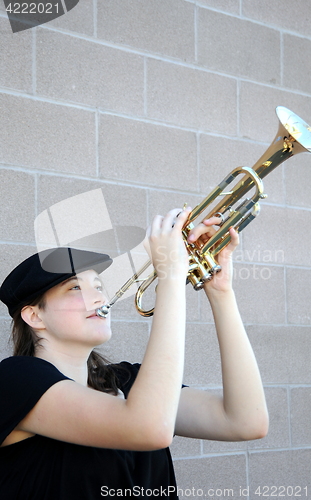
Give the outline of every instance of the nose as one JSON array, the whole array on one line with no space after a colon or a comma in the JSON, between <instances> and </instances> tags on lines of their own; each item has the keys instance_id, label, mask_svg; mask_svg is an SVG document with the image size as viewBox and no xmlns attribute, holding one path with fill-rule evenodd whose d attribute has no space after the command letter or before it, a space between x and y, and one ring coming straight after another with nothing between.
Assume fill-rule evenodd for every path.
<instances>
[{"instance_id":1,"label":"nose","mask_svg":"<svg viewBox=\"0 0 311 500\"><path fill-rule=\"evenodd\" d=\"M92 310L100 307L106 303L107 299L103 293L99 290L92 288L91 288L83 293L85 305L87 310Z\"/></svg>"},{"instance_id":2,"label":"nose","mask_svg":"<svg viewBox=\"0 0 311 500\"><path fill-rule=\"evenodd\" d=\"M93 298L93 302L96 307L98 307L98 305L102 305L108 301L108 300L103 293L104 292L98 291L100 290L95 290L95 293Z\"/></svg>"}]
</instances>

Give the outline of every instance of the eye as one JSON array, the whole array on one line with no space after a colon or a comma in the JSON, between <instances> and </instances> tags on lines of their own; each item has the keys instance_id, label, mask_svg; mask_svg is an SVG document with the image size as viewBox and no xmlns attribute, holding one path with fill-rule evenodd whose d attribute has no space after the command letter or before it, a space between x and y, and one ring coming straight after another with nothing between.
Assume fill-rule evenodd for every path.
<instances>
[{"instance_id":1,"label":"eye","mask_svg":"<svg viewBox=\"0 0 311 500\"><path fill-rule=\"evenodd\" d=\"M74 285L74 286L69 289L72 290L80 290L80 288L81 290L80 285Z\"/></svg>"},{"instance_id":2,"label":"eye","mask_svg":"<svg viewBox=\"0 0 311 500\"><path fill-rule=\"evenodd\" d=\"M98 291L103 292L103 286L101 285L97 285L96 288Z\"/></svg>"}]
</instances>

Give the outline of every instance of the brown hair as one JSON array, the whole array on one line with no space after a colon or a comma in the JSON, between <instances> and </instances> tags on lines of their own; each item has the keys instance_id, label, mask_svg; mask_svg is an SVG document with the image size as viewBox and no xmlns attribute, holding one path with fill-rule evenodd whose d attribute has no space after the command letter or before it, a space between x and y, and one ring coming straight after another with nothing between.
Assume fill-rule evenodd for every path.
<instances>
[{"instance_id":1,"label":"brown hair","mask_svg":"<svg viewBox=\"0 0 311 500\"><path fill-rule=\"evenodd\" d=\"M12 331L11 336L14 348L13 355L16 356L34 356L35 354L36 347L40 345L40 339L35 332L23 319L21 315L21 310L27 305L33 306L38 305L39 309L44 309L46 304L44 294L36 298L35 300L28 304L24 304L14 313L12 321ZM109 363L101 354L93 350L90 355L87 362L88 370L88 384L93 388L100 391L118 395L118 390L116 374L113 368L114 365Z\"/></svg>"}]
</instances>

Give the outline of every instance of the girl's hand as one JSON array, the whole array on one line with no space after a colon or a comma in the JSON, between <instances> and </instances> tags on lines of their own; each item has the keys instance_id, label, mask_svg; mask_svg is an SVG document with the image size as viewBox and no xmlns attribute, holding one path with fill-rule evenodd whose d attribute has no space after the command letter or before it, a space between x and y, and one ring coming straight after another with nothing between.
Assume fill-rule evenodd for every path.
<instances>
[{"instance_id":1,"label":"girl's hand","mask_svg":"<svg viewBox=\"0 0 311 500\"><path fill-rule=\"evenodd\" d=\"M204 287L207 293L214 291L227 291L232 289L232 254L239 243L239 237L234 228L230 228L229 233L231 237L231 241L218 255L216 260L223 269L213 277L211 281L207 282ZM217 231L214 226L220 225L221 217L214 216L209 219L206 219L191 230L188 237L188 241L192 243L198 240L204 245Z\"/></svg>"},{"instance_id":2,"label":"girl's hand","mask_svg":"<svg viewBox=\"0 0 311 500\"><path fill-rule=\"evenodd\" d=\"M181 278L185 280L189 266L188 254L184 242L182 235L182 229L187 219L191 208L183 209L173 209L164 217L160 215L155 216L151 225L147 231L147 237L145 241L145 247L149 254L153 265L157 272L159 280L170 278L172 279Z\"/></svg>"}]
</instances>

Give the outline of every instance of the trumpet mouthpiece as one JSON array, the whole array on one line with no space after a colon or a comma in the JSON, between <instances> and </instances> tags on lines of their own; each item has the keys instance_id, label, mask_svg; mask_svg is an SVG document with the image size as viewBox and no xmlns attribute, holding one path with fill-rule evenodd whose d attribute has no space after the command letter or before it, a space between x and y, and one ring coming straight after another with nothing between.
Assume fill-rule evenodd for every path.
<instances>
[{"instance_id":1,"label":"trumpet mouthpiece","mask_svg":"<svg viewBox=\"0 0 311 500\"><path fill-rule=\"evenodd\" d=\"M96 310L95 312L97 316L101 318L105 318L107 317L111 306L108 304L109 305L104 305Z\"/></svg>"}]
</instances>

